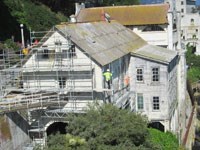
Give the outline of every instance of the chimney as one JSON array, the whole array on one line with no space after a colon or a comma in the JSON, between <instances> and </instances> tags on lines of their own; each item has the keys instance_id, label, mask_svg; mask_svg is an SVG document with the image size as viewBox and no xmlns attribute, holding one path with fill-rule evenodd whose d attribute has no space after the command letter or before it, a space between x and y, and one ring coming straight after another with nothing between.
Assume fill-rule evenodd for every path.
<instances>
[{"instance_id":1,"label":"chimney","mask_svg":"<svg viewBox=\"0 0 200 150\"><path fill-rule=\"evenodd\" d=\"M80 3L75 3L75 15L77 15L80 11L81 9L85 8L85 4L84 3L78 4Z\"/></svg>"},{"instance_id":2,"label":"chimney","mask_svg":"<svg viewBox=\"0 0 200 150\"><path fill-rule=\"evenodd\" d=\"M70 18L70 22L72 23L76 23L76 16L75 15L71 15Z\"/></svg>"}]
</instances>

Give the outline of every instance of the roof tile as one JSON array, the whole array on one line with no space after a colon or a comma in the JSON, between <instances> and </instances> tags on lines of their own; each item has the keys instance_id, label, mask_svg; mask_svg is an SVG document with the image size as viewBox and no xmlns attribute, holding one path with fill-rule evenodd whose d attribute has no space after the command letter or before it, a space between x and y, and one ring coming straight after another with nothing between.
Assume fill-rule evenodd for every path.
<instances>
[{"instance_id":1,"label":"roof tile","mask_svg":"<svg viewBox=\"0 0 200 150\"><path fill-rule=\"evenodd\" d=\"M120 23L124 25L135 25L154 24L164 24L168 23L167 16L169 5L167 4L158 4L154 5L141 5L121 6L101 7L89 8L81 9L78 15L77 16L77 22L84 22L103 21L101 16L105 13L109 14L111 18L111 20L116 20Z\"/></svg>"}]
</instances>

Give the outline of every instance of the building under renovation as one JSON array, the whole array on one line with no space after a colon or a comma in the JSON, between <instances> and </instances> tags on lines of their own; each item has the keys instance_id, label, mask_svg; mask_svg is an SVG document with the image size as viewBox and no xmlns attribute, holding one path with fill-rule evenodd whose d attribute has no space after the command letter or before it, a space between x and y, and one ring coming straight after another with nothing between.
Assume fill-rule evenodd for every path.
<instances>
[{"instance_id":1,"label":"building under renovation","mask_svg":"<svg viewBox=\"0 0 200 150\"><path fill-rule=\"evenodd\" d=\"M22 116L27 121L27 139L31 139L35 142L39 141L44 144L47 135L46 131L49 126L55 122L65 122L68 113L84 113L89 103L93 102L106 103L112 103L121 108L128 108L133 111L140 112L148 117L150 122L162 131L171 131L177 134L178 137L182 137L178 131L182 130L179 125L179 116L178 85L177 75L178 71L179 56L177 52L160 47L150 45L129 29L114 21L98 21L100 22L78 23L64 23L57 25L47 32L31 32L31 41L39 40L39 43L33 42L31 48L27 53L21 53L11 56L2 54L1 68L0 72L2 80L0 80L1 90L1 100L0 105L2 114L6 113L15 119L17 115ZM109 68L112 73L112 81L111 88L108 88L102 73ZM24 141L14 145L23 145Z\"/></svg>"}]
</instances>

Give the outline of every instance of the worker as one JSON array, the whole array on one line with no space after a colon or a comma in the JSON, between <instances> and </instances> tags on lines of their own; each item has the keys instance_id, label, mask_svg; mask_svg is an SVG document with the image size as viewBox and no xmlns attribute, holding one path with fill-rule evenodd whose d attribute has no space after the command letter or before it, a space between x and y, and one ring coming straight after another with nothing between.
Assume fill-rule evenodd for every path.
<instances>
[{"instance_id":1,"label":"worker","mask_svg":"<svg viewBox=\"0 0 200 150\"><path fill-rule=\"evenodd\" d=\"M22 51L23 55L25 55L26 56L29 52L28 48L24 48Z\"/></svg>"},{"instance_id":2,"label":"worker","mask_svg":"<svg viewBox=\"0 0 200 150\"><path fill-rule=\"evenodd\" d=\"M35 45L37 45L39 43L37 39L35 39L34 44Z\"/></svg>"},{"instance_id":3,"label":"worker","mask_svg":"<svg viewBox=\"0 0 200 150\"><path fill-rule=\"evenodd\" d=\"M130 82L130 78L127 74L124 78L124 85L127 86L128 86Z\"/></svg>"},{"instance_id":4,"label":"worker","mask_svg":"<svg viewBox=\"0 0 200 150\"><path fill-rule=\"evenodd\" d=\"M112 74L108 68L106 71L106 72L103 73L103 75L107 84L109 90L111 87L111 80Z\"/></svg>"}]
</instances>

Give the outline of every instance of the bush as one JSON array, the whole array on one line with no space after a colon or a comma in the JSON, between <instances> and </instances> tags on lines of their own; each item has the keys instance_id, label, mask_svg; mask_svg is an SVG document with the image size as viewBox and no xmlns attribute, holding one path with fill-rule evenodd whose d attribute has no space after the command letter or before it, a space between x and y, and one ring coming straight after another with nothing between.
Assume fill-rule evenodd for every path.
<instances>
[{"instance_id":1,"label":"bush","mask_svg":"<svg viewBox=\"0 0 200 150\"><path fill-rule=\"evenodd\" d=\"M187 75L188 79L192 82L196 82L196 81L200 80L200 56L198 56L194 54L193 53L193 47L189 47L188 45L186 55L186 62L188 66L188 70Z\"/></svg>"}]
</instances>

